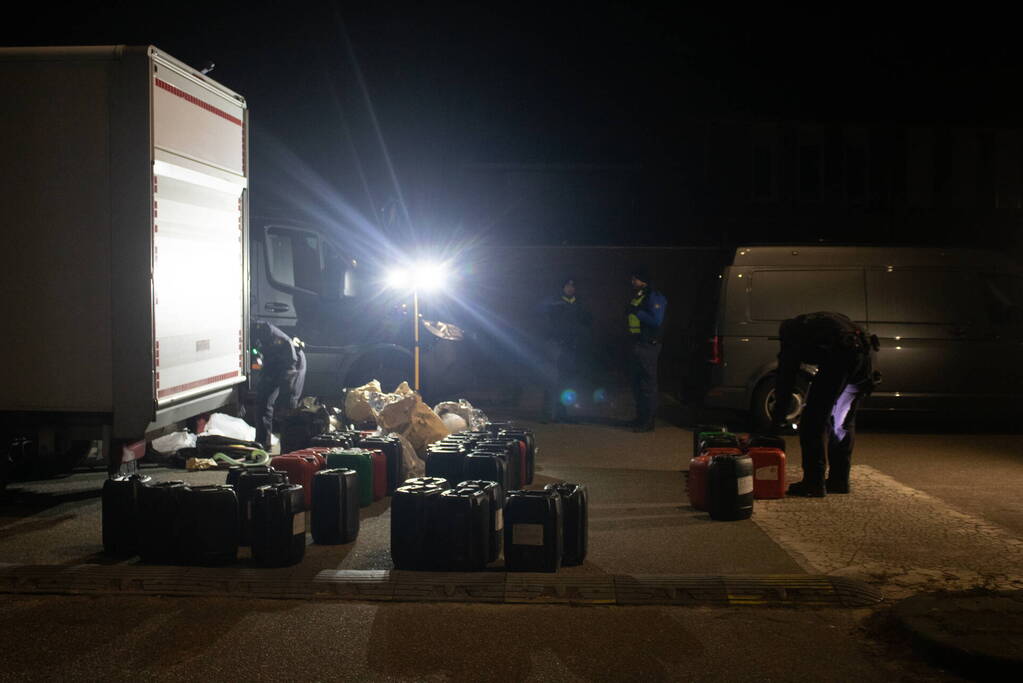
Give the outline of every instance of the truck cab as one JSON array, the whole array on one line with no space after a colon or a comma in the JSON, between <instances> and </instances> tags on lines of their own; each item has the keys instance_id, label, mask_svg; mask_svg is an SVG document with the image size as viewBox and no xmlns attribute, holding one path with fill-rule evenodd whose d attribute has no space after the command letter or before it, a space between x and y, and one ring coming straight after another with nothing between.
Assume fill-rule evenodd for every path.
<instances>
[{"instance_id":1,"label":"truck cab","mask_svg":"<svg viewBox=\"0 0 1023 683\"><path fill-rule=\"evenodd\" d=\"M305 394L330 402L340 399L343 387L359 386L372 379L378 379L388 390L408 378L412 352L402 342L397 316L387 314L393 302L373 293L372 277L365 263L344 246L329 227L274 217L260 216L251 220L251 319L265 320L304 341L307 364Z\"/></svg>"}]
</instances>

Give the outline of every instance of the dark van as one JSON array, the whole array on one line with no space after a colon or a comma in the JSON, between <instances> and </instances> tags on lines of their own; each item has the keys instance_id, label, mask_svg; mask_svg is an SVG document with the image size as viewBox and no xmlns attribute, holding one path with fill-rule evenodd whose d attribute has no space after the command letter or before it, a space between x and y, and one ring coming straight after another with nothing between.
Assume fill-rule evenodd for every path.
<instances>
[{"instance_id":1,"label":"dark van","mask_svg":"<svg viewBox=\"0 0 1023 683\"><path fill-rule=\"evenodd\" d=\"M890 247L755 246L737 248L732 264L722 271L715 334L711 341L711 384L703 403L708 407L748 412L754 429L767 428L773 403L779 322L802 313L826 310L844 313L881 340L876 366L883 374L883 382L862 408L877 411L962 411L985 414L1013 411L1023 407L1023 270L1015 261L997 253L974 250ZM797 420L804 404L807 383L816 369L805 365L790 420Z\"/></svg>"}]
</instances>

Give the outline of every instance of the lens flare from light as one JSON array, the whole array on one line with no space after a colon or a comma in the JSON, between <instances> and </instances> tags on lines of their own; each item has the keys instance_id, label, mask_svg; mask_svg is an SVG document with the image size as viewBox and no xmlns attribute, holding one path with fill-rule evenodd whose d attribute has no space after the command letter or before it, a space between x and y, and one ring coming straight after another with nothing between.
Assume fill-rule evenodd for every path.
<instances>
[{"instance_id":1,"label":"lens flare from light","mask_svg":"<svg viewBox=\"0 0 1023 683\"><path fill-rule=\"evenodd\" d=\"M420 263L415 267L413 277L413 286L420 291L435 291L443 288L447 278L447 272L445 267L439 263Z\"/></svg>"},{"instance_id":2,"label":"lens flare from light","mask_svg":"<svg viewBox=\"0 0 1023 683\"><path fill-rule=\"evenodd\" d=\"M593 393L593 400L594 404L600 404L604 403L607 399L607 391L603 388L597 388Z\"/></svg>"},{"instance_id":3,"label":"lens flare from light","mask_svg":"<svg viewBox=\"0 0 1023 683\"><path fill-rule=\"evenodd\" d=\"M412 283L409 272L405 269L397 268L388 272L386 279L387 286L393 289L407 289Z\"/></svg>"},{"instance_id":4,"label":"lens flare from light","mask_svg":"<svg viewBox=\"0 0 1023 683\"><path fill-rule=\"evenodd\" d=\"M574 389L568 388L561 392L560 399L561 404L567 407L576 405L578 398L578 394Z\"/></svg>"}]
</instances>

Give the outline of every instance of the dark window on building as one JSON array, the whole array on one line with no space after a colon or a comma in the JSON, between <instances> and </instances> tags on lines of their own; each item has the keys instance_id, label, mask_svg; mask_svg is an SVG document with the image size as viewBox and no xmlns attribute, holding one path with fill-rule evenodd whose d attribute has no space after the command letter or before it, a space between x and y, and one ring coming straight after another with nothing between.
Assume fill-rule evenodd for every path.
<instances>
[{"instance_id":1,"label":"dark window on building","mask_svg":"<svg viewBox=\"0 0 1023 683\"><path fill-rule=\"evenodd\" d=\"M752 199L759 201L771 200L775 198L774 183L774 157L772 147L765 145L754 145L752 161Z\"/></svg>"},{"instance_id":2,"label":"dark window on building","mask_svg":"<svg viewBox=\"0 0 1023 683\"><path fill-rule=\"evenodd\" d=\"M936 136L933 129L923 128L910 128L906 138L907 203L910 208L919 209L933 208L935 191L937 186L936 173Z\"/></svg>"},{"instance_id":3,"label":"dark window on building","mask_svg":"<svg viewBox=\"0 0 1023 683\"><path fill-rule=\"evenodd\" d=\"M821 148L816 145L802 145L799 151L799 195L801 200L810 201L821 200Z\"/></svg>"},{"instance_id":4,"label":"dark window on building","mask_svg":"<svg viewBox=\"0 0 1023 683\"><path fill-rule=\"evenodd\" d=\"M846 149L846 166L845 173L847 201L851 204L864 204L867 199L867 151L864 145L849 145Z\"/></svg>"}]
</instances>

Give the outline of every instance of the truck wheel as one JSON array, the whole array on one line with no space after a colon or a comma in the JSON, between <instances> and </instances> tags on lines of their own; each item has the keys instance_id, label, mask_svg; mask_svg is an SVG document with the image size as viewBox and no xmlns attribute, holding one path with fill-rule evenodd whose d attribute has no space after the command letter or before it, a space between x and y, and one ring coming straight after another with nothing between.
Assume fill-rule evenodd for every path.
<instances>
[{"instance_id":1,"label":"truck wheel","mask_svg":"<svg viewBox=\"0 0 1023 683\"><path fill-rule=\"evenodd\" d=\"M34 439L23 435L12 435L7 441L7 469L9 481L34 479L38 465L38 445Z\"/></svg>"},{"instance_id":2,"label":"truck wheel","mask_svg":"<svg viewBox=\"0 0 1023 683\"><path fill-rule=\"evenodd\" d=\"M93 443L89 440L71 440L63 445L59 452L55 455L54 470L57 474L67 474L84 461L92 448Z\"/></svg>"},{"instance_id":3,"label":"truck wheel","mask_svg":"<svg viewBox=\"0 0 1023 683\"><path fill-rule=\"evenodd\" d=\"M29 436L17 435L3 441L4 450L0 454L0 476L7 481L15 480L20 481L24 480L47 479L70 472L76 466L81 463L90 451L92 442L85 440L58 441L56 450L52 452L48 449L40 446L39 441Z\"/></svg>"},{"instance_id":4,"label":"truck wheel","mask_svg":"<svg viewBox=\"0 0 1023 683\"><path fill-rule=\"evenodd\" d=\"M771 375L760 382L753 393L751 408L751 428L754 433L771 433L775 430L771 416L775 402L775 376ZM794 425L798 425L798 420L805 404L808 382L803 378L797 378L793 394L793 405L787 417L789 422Z\"/></svg>"}]
</instances>

